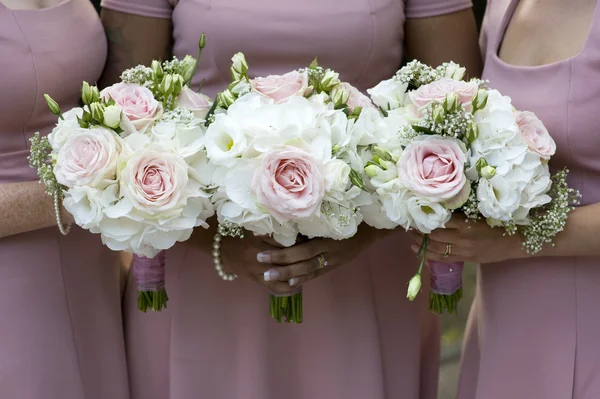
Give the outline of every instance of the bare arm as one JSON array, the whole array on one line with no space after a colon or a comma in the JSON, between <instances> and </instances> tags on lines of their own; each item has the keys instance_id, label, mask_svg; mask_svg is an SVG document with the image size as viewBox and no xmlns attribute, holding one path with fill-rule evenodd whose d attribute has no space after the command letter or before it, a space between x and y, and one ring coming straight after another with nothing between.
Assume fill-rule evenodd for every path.
<instances>
[{"instance_id":1,"label":"bare arm","mask_svg":"<svg viewBox=\"0 0 600 399\"><path fill-rule=\"evenodd\" d=\"M172 32L172 24L170 19L148 18L111 10L103 9L100 14L106 32L108 43L108 58L100 84L101 87L105 87L118 81L121 74L124 70L140 64L149 65L153 59L164 60L171 58L172 48L171 42Z\"/></svg>"},{"instance_id":2,"label":"bare arm","mask_svg":"<svg viewBox=\"0 0 600 399\"><path fill-rule=\"evenodd\" d=\"M53 198L45 193L44 186L36 181L28 182L4 184L0 185L0 238L57 225L54 207ZM72 218L68 213L63 210L61 214L64 223L72 222Z\"/></svg>"},{"instance_id":3,"label":"bare arm","mask_svg":"<svg viewBox=\"0 0 600 399\"><path fill-rule=\"evenodd\" d=\"M471 77L480 77L482 69L482 63L478 43L478 38L475 20L471 9L434 17L407 19L405 26L407 54L410 59L416 59L429 65L436 66L444 62L453 61L465 67Z\"/></svg>"}]
</instances>

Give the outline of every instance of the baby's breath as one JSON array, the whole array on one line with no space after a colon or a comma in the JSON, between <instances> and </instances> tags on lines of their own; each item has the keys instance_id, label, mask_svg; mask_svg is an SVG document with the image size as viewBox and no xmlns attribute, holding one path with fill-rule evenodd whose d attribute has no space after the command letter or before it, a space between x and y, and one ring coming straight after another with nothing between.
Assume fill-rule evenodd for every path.
<instances>
[{"instance_id":1,"label":"baby's breath","mask_svg":"<svg viewBox=\"0 0 600 399\"><path fill-rule=\"evenodd\" d=\"M124 71L121 76L121 80L125 83L132 84L137 84L147 88L154 91L155 83L155 77L154 73L152 69L143 65L139 65L135 67Z\"/></svg>"},{"instance_id":2,"label":"baby's breath","mask_svg":"<svg viewBox=\"0 0 600 399\"><path fill-rule=\"evenodd\" d=\"M428 105L423 111L424 115L421 121L414 127L417 131L422 129L426 132L428 131L438 135L454 137L458 139L462 139L466 133L468 129L473 123L473 116L461 107L449 112L446 111L443 118L439 123L434 120L434 112L437 107L443 107L441 103L434 102Z\"/></svg>"},{"instance_id":3,"label":"baby's breath","mask_svg":"<svg viewBox=\"0 0 600 399\"><path fill-rule=\"evenodd\" d=\"M437 70L416 60L413 60L399 70L396 74L395 79L403 83L409 84L409 89L414 89L424 85L429 84L441 78L443 76Z\"/></svg>"},{"instance_id":4,"label":"baby's breath","mask_svg":"<svg viewBox=\"0 0 600 399\"><path fill-rule=\"evenodd\" d=\"M33 137L30 139L31 145L31 150L29 158L29 163L31 167L37 170L40 182L44 184L46 193L50 195L61 195L63 191L64 187L58 183L54 174L52 161L50 156L52 149L47 137L42 137L39 133L35 133Z\"/></svg>"},{"instance_id":5,"label":"baby's breath","mask_svg":"<svg viewBox=\"0 0 600 399\"><path fill-rule=\"evenodd\" d=\"M471 191L469 196L467 200L461 208L461 210L469 220L470 219L476 220L480 218L480 212L479 214L477 195L476 196L477 188L477 182L471 182Z\"/></svg>"},{"instance_id":6,"label":"baby's breath","mask_svg":"<svg viewBox=\"0 0 600 399\"><path fill-rule=\"evenodd\" d=\"M555 245L552 241L553 237L563 230L567 220L568 214L574 209L574 205L579 203L580 196L578 191L568 187L567 182L568 169L563 169L552 177L552 186L548 194L552 197L552 201L544 206L532 210L529 217L530 223L525 226L518 226L519 232L521 233L523 240L522 246L528 253L533 254L540 252L545 244Z\"/></svg>"}]
</instances>

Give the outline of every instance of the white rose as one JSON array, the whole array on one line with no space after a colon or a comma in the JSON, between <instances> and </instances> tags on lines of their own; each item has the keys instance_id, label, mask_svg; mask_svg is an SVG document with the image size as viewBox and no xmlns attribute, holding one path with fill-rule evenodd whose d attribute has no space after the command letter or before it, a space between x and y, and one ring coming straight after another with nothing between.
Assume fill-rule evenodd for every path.
<instances>
[{"instance_id":1,"label":"white rose","mask_svg":"<svg viewBox=\"0 0 600 399\"><path fill-rule=\"evenodd\" d=\"M112 105L105 108L103 116L104 120L103 121L104 125L114 129L118 128L120 126L122 115L122 110L120 106L116 105Z\"/></svg>"},{"instance_id":2,"label":"white rose","mask_svg":"<svg viewBox=\"0 0 600 399\"><path fill-rule=\"evenodd\" d=\"M368 225L377 229L392 229L397 228L398 224L392 221L388 216L378 195L374 194L369 194L371 201L368 203L360 206L360 212L363 217L363 221Z\"/></svg>"},{"instance_id":3,"label":"white rose","mask_svg":"<svg viewBox=\"0 0 600 399\"><path fill-rule=\"evenodd\" d=\"M63 204L65 208L74 218L76 224L81 227L88 230L97 227L104 217L103 204L101 199L103 194L103 190L89 187L74 187L66 192ZM117 187L116 183L114 186Z\"/></svg>"},{"instance_id":4,"label":"white rose","mask_svg":"<svg viewBox=\"0 0 600 399\"><path fill-rule=\"evenodd\" d=\"M410 228L412 219L409 211L408 204L410 197L409 193L406 191L398 191L391 193L386 193L381 195L380 199L387 217L398 226L401 226L406 229Z\"/></svg>"},{"instance_id":5,"label":"white rose","mask_svg":"<svg viewBox=\"0 0 600 399\"><path fill-rule=\"evenodd\" d=\"M398 108L404 104L405 95L408 85L393 78L381 82L376 86L366 91L371 97L373 101L377 106L386 110L391 110Z\"/></svg>"},{"instance_id":6,"label":"white rose","mask_svg":"<svg viewBox=\"0 0 600 399\"><path fill-rule=\"evenodd\" d=\"M96 127L88 129L80 128L69 137L59 151L54 169L55 176L59 183L68 187L85 186L103 188L115 181L117 168L117 161L123 147L123 143L119 136L112 131L102 127Z\"/></svg>"},{"instance_id":7,"label":"white rose","mask_svg":"<svg viewBox=\"0 0 600 399\"><path fill-rule=\"evenodd\" d=\"M349 183L349 176L351 169L347 163L338 159L332 159L324 165L325 190L328 195L336 195L333 193L343 193L347 190Z\"/></svg>"},{"instance_id":8,"label":"white rose","mask_svg":"<svg viewBox=\"0 0 600 399\"><path fill-rule=\"evenodd\" d=\"M209 127L206 132L205 141L206 150L209 158L214 164L228 166L246 149L247 143L247 139L240 125L232 118L227 115L218 115L215 121Z\"/></svg>"},{"instance_id":9,"label":"white rose","mask_svg":"<svg viewBox=\"0 0 600 399\"><path fill-rule=\"evenodd\" d=\"M520 202L520 193L516 183L508 182L503 176L497 175L490 179L480 179L477 190L477 198L479 203L478 208L482 215L486 218L492 218L497 220L506 222L512 220L512 214L519 208Z\"/></svg>"},{"instance_id":10,"label":"white rose","mask_svg":"<svg viewBox=\"0 0 600 399\"><path fill-rule=\"evenodd\" d=\"M154 142L171 147L180 155L185 158L192 156L204 149L204 137L206 129L203 124L199 123L182 124L171 121L158 122L151 130L151 137Z\"/></svg>"},{"instance_id":11,"label":"white rose","mask_svg":"<svg viewBox=\"0 0 600 399\"><path fill-rule=\"evenodd\" d=\"M350 238L356 234L358 229L358 225L362 222L362 217L360 213L354 212L352 204L346 203L342 205L332 202L324 202L322 206L323 212L319 215L311 220L303 221L298 222L298 231L309 238L324 237L339 240Z\"/></svg>"},{"instance_id":12,"label":"white rose","mask_svg":"<svg viewBox=\"0 0 600 399\"><path fill-rule=\"evenodd\" d=\"M77 118L81 118L83 115L83 108L74 108L62 114L64 119L59 119L56 126L48 136L48 140L54 151L58 151L62 146L70 135L72 135L74 131L78 131L80 128Z\"/></svg>"},{"instance_id":13,"label":"white rose","mask_svg":"<svg viewBox=\"0 0 600 399\"><path fill-rule=\"evenodd\" d=\"M427 234L431 233L434 230L445 227L445 224L450 220L452 213L440 204L426 200L424 198L414 197L409 198L407 204L408 212L414 223L415 228L422 233Z\"/></svg>"}]
</instances>

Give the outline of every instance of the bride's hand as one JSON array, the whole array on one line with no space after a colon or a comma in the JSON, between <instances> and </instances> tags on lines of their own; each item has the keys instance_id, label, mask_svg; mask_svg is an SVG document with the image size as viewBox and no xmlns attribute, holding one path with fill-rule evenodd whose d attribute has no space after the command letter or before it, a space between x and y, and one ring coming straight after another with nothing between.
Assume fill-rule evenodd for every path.
<instances>
[{"instance_id":1,"label":"bride's hand","mask_svg":"<svg viewBox=\"0 0 600 399\"><path fill-rule=\"evenodd\" d=\"M426 255L427 259L442 262L454 262L493 263L528 256L521 249L520 237L516 234L511 236L507 235L504 228L491 228L484 220L465 222L465 217L461 215L456 215L446 224L446 228L433 231L429 236L429 241ZM417 254L423 238L422 233L414 232L414 237L418 244L410 248Z\"/></svg>"},{"instance_id":2,"label":"bride's hand","mask_svg":"<svg viewBox=\"0 0 600 399\"><path fill-rule=\"evenodd\" d=\"M271 266L258 262L258 254L264 252L277 251L280 247L273 241L267 237L259 237L250 232L245 232L243 239L236 238L224 237L221 242L221 261L225 272L234 273L240 278L244 278L258 283L268 288L271 293L282 295L294 293L297 290L286 282L274 281L265 281L264 274Z\"/></svg>"},{"instance_id":3,"label":"bride's hand","mask_svg":"<svg viewBox=\"0 0 600 399\"><path fill-rule=\"evenodd\" d=\"M296 287L301 285L353 260L364 251L377 239L386 232L371 228L362 224L358 232L354 237L345 240L315 239L300 243L288 248L275 250L271 249L262 251L258 255L258 259L261 265L268 267L264 274L265 280Z\"/></svg>"}]
</instances>

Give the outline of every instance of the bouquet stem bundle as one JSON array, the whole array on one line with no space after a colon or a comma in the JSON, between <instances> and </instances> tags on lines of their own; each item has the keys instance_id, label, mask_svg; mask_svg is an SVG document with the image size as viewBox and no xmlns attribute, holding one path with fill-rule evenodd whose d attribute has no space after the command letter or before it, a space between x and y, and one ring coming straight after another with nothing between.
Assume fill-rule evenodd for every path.
<instances>
[{"instance_id":1,"label":"bouquet stem bundle","mask_svg":"<svg viewBox=\"0 0 600 399\"><path fill-rule=\"evenodd\" d=\"M298 324L302 323L303 310L302 306L302 291L290 296L277 296L273 294L270 295L270 314L272 318L278 322L285 320L286 323L291 323Z\"/></svg>"},{"instance_id":2,"label":"bouquet stem bundle","mask_svg":"<svg viewBox=\"0 0 600 399\"><path fill-rule=\"evenodd\" d=\"M152 258L134 255L132 269L138 292L138 309L145 313L149 309L155 312L161 311L162 309L167 307L168 298L165 287L165 273L166 251L162 250L159 254Z\"/></svg>"}]
</instances>

